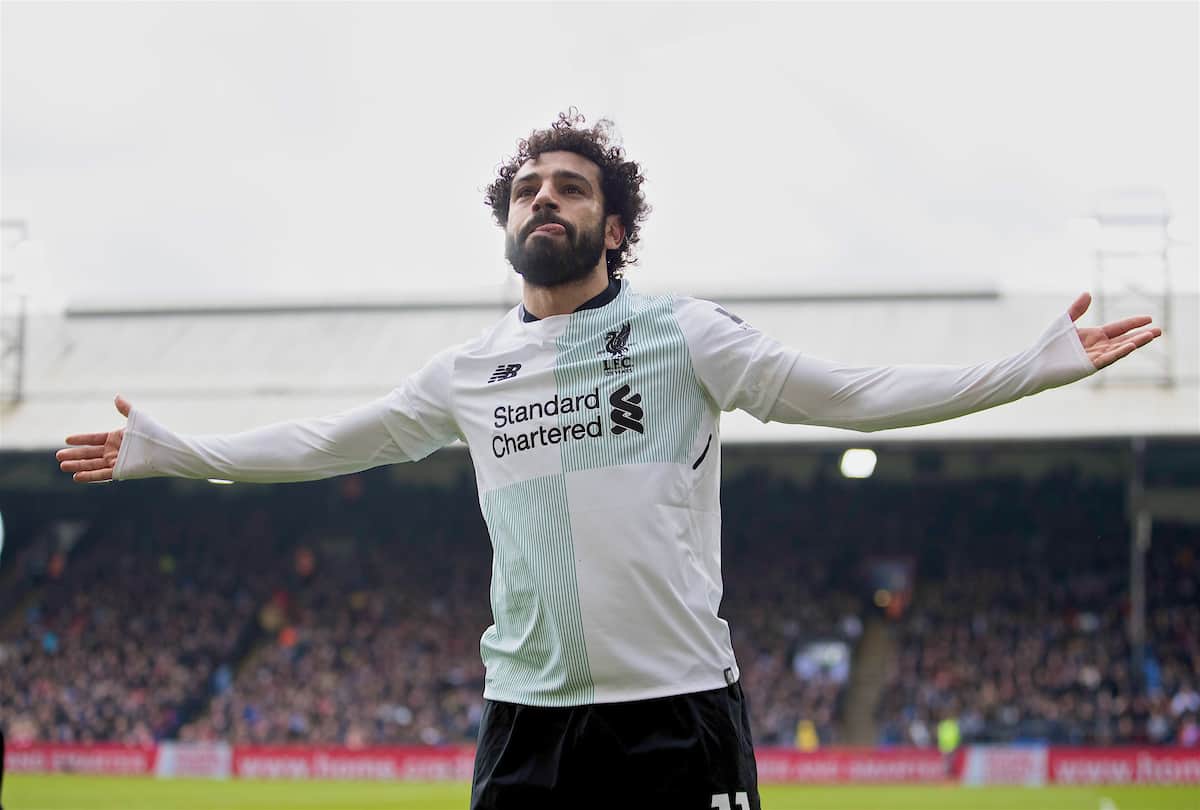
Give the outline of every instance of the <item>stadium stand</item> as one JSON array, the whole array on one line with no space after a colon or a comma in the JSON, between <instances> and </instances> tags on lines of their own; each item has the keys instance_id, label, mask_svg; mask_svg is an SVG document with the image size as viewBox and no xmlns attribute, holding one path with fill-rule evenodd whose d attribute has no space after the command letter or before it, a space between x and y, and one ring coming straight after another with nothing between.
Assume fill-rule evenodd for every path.
<instances>
[{"instance_id":1,"label":"stadium stand","mask_svg":"<svg viewBox=\"0 0 1200 810\"><path fill-rule=\"evenodd\" d=\"M490 550L469 477L439 486L396 485L382 470L330 481L266 488L148 482L75 498L75 511L39 528L11 557L0 627L0 708L10 740L142 742L167 739L248 743L451 743L473 741L482 704L478 637L487 624ZM814 641L855 648L867 623L886 621L896 645L875 717L880 743L931 746L942 717L957 717L965 741L1199 744L1200 573L1194 528L1161 527L1149 559L1148 648L1143 672L1133 672L1125 632L1128 533L1120 485L1061 470L1032 480L1009 476L970 481L850 482L824 475L802 484L753 467L728 479L724 491L724 616L730 621L759 745L795 745L807 726L820 744L842 742L849 667L816 664L802 653ZM890 620L872 605L862 578L865 557L907 553L916 560L917 588L909 611Z\"/></svg>"},{"instance_id":2,"label":"stadium stand","mask_svg":"<svg viewBox=\"0 0 1200 810\"><path fill-rule=\"evenodd\" d=\"M982 568L961 553L950 563L945 580L930 585L900 629L902 652L891 676L882 712L882 743L928 744L937 722L947 716L958 718L965 742L1045 742L1076 745L1197 743L1197 675L1200 671L1200 570L1195 557L1194 533L1163 526L1153 555L1147 615L1151 631L1142 672L1133 671L1125 627L1129 608L1125 560L1088 551L1088 534L1039 536L1032 547L1000 536L998 546L1015 555L1036 550L1049 559ZM1104 493L1095 492L1086 507L1104 512Z\"/></svg>"}]
</instances>

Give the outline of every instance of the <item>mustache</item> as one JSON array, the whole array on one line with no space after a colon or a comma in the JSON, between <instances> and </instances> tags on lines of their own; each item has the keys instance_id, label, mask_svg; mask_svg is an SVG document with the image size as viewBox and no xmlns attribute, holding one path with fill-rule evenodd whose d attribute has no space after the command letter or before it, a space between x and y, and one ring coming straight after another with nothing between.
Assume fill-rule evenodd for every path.
<instances>
[{"instance_id":1,"label":"mustache","mask_svg":"<svg viewBox=\"0 0 1200 810\"><path fill-rule=\"evenodd\" d=\"M522 241L526 238L535 230L543 225L550 224L557 224L563 227L568 237L572 235L572 228L568 223L548 214L536 216L527 227L522 235Z\"/></svg>"}]
</instances>

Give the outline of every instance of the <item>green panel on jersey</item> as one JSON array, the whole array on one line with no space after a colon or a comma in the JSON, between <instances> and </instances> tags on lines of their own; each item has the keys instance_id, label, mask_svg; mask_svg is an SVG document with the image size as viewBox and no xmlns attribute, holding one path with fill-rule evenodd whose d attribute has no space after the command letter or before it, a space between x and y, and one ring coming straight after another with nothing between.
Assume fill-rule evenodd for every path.
<instances>
[{"instance_id":1,"label":"green panel on jersey","mask_svg":"<svg viewBox=\"0 0 1200 810\"><path fill-rule=\"evenodd\" d=\"M589 666L583 630L565 481L561 474L526 481L482 494L482 507L492 538L503 538L494 544L491 601L495 624L486 631L481 641L481 652L489 680L506 694L523 696L521 702L531 705L576 705L594 702L594 687Z\"/></svg>"},{"instance_id":2,"label":"green panel on jersey","mask_svg":"<svg viewBox=\"0 0 1200 810\"><path fill-rule=\"evenodd\" d=\"M705 412L705 394L695 378L685 337L675 318L672 299L668 296L639 296L627 290L605 307L575 312L557 343L556 381L559 397L586 395L598 388L602 434L601 438L562 443L563 472L639 463L688 463ZM578 413L559 414L560 426L581 421ZM629 386L622 401L614 402L609 398Z\"/></svg>"}]
</instances>

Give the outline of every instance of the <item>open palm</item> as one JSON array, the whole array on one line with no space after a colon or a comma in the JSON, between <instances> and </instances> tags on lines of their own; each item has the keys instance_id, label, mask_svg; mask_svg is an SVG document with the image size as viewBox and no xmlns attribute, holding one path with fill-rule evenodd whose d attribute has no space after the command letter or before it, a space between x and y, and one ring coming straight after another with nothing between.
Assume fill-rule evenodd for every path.
<instances>
[{"instance_id":1,"label":"open palm","mask_svg":"<svg viewBox=\"0 0 1200 810\"><path fill-rule=\"evenodd\" d=\"M66 437L66 443L74 447L61 449L55 454L63 471L73 473L73 480L80 482L98 482L111 480L123 438L124 428L107 432L76 434ZM128 417L131 410L131 404L119 395L115 399L116 408L123 416Z\"/></svg>"},{"instance_id":2,"label":"open palm","mask_svg":"<svg viewBox=\"0 0 1200 810\"><path fill-rule=\"evenodd\" d=\"M1134 316L1115 321L1102 327L1077 327L1079 338L1085 350L1097 369L1103 369L1162 335L1162 330L1157 327L1149 327L1152 318L1148 316ZM1087 310L1092 300L1090 294L1085 292L1081 294L1069 308L1068 313L1072 321L1077 321Z\"/></svg>"}]
</instances>

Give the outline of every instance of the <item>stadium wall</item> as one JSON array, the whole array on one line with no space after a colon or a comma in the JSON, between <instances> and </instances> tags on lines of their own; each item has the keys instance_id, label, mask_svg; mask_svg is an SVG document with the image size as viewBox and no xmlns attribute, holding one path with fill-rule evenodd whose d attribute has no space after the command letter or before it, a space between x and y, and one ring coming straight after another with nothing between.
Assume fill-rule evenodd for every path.
<instances>
[{"instance_id":1,"label":"stadium wall","mask_svg":"<svg viewBox=\"0 0 1200 810\"><path fill-rule=\"evenodd\" d=\"M909 748L833 748L811 752L782 748L759 748L756 753L760 781L764 784L934 784L938 783L1030 785L1200 785L1200 749L1168 747L1079 748L1051 746L970 746L948 756L933 750ZM80 745L26 743L10 746L7 766L12 773L71 773L156 776L166 778L338 779L420 781L470 781L475 753L470 746L345 748L294 746L232 746L222 743L163 743L156 746Z\"/></svg>"}]
</instances>

